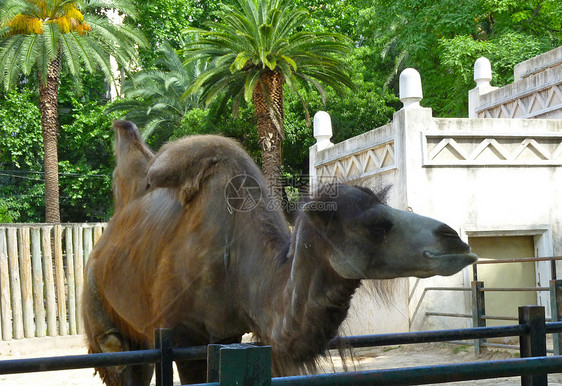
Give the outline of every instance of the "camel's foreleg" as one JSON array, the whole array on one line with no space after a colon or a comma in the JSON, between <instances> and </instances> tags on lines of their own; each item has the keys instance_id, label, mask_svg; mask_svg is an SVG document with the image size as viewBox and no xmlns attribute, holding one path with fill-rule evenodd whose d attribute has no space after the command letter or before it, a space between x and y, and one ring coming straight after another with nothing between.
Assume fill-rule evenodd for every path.
<instances>
[{"instance_id":1,"label":"camel's foreleg","mask_svg":"<svg viewBox=\"0 0 562 386\"><path fill-rule=\"evenodd\" d=\"M106 353L146 349L144 345L133 342L120 331L116 325L111 319L102 302L99 294L94 276L91 269L87 269L87 273L85 280L83 297L84 313L84 323L86 334L89 353ZM95 368L96 371L107 386L149 386L153 373L153 364L143 364L141 365L130 365Z\"/></svg>"}]
</instances>

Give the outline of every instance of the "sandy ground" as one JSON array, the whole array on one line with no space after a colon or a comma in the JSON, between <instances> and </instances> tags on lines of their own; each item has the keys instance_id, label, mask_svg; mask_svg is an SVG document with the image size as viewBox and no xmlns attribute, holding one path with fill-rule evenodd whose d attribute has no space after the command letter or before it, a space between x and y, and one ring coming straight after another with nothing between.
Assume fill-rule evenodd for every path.
<instances>
[{"instance_id":1,"label":"sandy ground","mask_svg":"<svg viewBox=\"0 0 562 386\"><path fill-rule=\"evenodd\" d=\"M393 346L368 349L354 350L354 359L346 361L349 371L375 369L400 368L418 366L514 358L518 355L515 351L503 350L491 350L478 357L474 355L472 347L446 344L419 344L417 345ZM0 360L51 356L80 355L86 353L82 337L67 337L63 338L45 338L29 340L6 342L0 342ZM0 375L0 385L7 386L40 385L49 386L62 385L99 386L103 385L99 378L93 374L92 369L62 371L7 375ZM521 384L520 377L486 380L448 383L448 385L491 385L508 386ZM330 362L326 361L322 363L322 371L330 372L334 370L342 371L341 359L335 358ZM562 385L562 374L550 374L549 379L549 385ZM180 384L176 375L176 385Z\"/></svg>"}]
</instances>

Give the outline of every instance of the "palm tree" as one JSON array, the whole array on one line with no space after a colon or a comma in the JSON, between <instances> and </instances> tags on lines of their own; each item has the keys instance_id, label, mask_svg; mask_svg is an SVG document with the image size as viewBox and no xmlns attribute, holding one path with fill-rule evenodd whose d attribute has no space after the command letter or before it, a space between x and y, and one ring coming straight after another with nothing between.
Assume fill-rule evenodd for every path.
<instances>
[{"instance_id":1,"label":"palm tree","mask_svg":"<svg viewBox=\"0 0 562 386\"><path fill-rule=\"evenodd\" d=\"M142 70L134 74L123 84L122 93L127 98L116 102L105 111L109 113L115 111L123 112L123 118L133 121L143 129L143 134L145 138L158 129L175 129L181 125L181 120L190 109L199 106L199 99L197 94L184 95L188 88L204 69L199 62L191 62L184 64L176 52L169 43L165 43L157 50L158 58L155 64L161 69L154 69Z\"/></svg>"},{"instance_id":2,"label":"palm tree","mask_svg":"<svg viewBox=\"0 0 562 386\"><path fill-rule=\"evenodd\" d=\"M107 79L113 81L113 73L110 61L110 56L114 57L119 66L126 67L136 60L137 54L136 45L144 45L144 39L141 33L126 24L114 24L108 19L108 14L118 12L124 15L133 15L133 7L125 0L3 0L0 4L0 80L6 90L14 86L20 74L29 75L35 70L38 74L42 131L44 144L45 191L45 216L47 222L60 222L57 143L58 131L58 89L61 70L65 67L79 83L83 68L91 73L99 68L103 71Z\"/></svg>"},{"instance_id":3,"label":"palm tree","mask_svg":"<svg viewBox=\"0 0 562 386\"><path fill-rule=\"evenodd\" d=\"M219 22L208 23L208 30L186 29L185 33L195 33L196 39L186 50L193 60L207 60L211 67L201 74L188 91L200 91L202 98L207 104L217 96L232 98L235 117L242 96L246 102L253 102L257 119L258 138L261 151L262 170L268 182L271 192L276 199L281 197L282 140L284 136L283 89L285 84L297 94L300 87L308 88L312 84L324 98L323 84L331 86L340 91L345 87L353 87L352 81L345 71L345 66L340 57L350 52L350 40L339 34L326 32L310 32L303 28L311 18L307 10L295 7L291 0L238 0L238 7L226 7Z\"/></svg>"}]
</instances>

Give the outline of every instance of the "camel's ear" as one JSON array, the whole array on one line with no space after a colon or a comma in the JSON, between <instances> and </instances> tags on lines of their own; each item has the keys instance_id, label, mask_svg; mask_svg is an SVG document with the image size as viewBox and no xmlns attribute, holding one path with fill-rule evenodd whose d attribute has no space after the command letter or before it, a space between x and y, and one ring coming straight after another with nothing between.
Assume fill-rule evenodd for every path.
<instances>
[{"instance_id":1,"label":"camel's ear","mask_svg":"<svg viewBox=\"0 0 562 386\"><path fill-rule=\"evenodd\" d=\"M180 141L169 143L163 146L161 151L158 152L149 166L147 179L149 187L158 187L175 189L182 204L187 205L200 190L203 182L214 172L216 165L226 158L213 152L209 153L200 151L205 149L195 147L187 141L181 140Z\"/></svg>"}]
</instances>

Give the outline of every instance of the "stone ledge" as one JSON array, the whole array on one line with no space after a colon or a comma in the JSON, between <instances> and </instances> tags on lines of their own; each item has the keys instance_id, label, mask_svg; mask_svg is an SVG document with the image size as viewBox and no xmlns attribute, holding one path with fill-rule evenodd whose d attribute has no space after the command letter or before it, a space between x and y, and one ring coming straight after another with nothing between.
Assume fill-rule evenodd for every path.
<instances>
[{"instance_id":1,"label":"stone ledge","mask_svg":"<svg viewBox=\"0 0 562 386\"><path fill-rule=\"evenodd\" d=\"M514 66L514 82L515 82L533 75L537 74L550 68L562 65L562 46L561 46L520 63Z\"/></svg>"}]
</instances>

